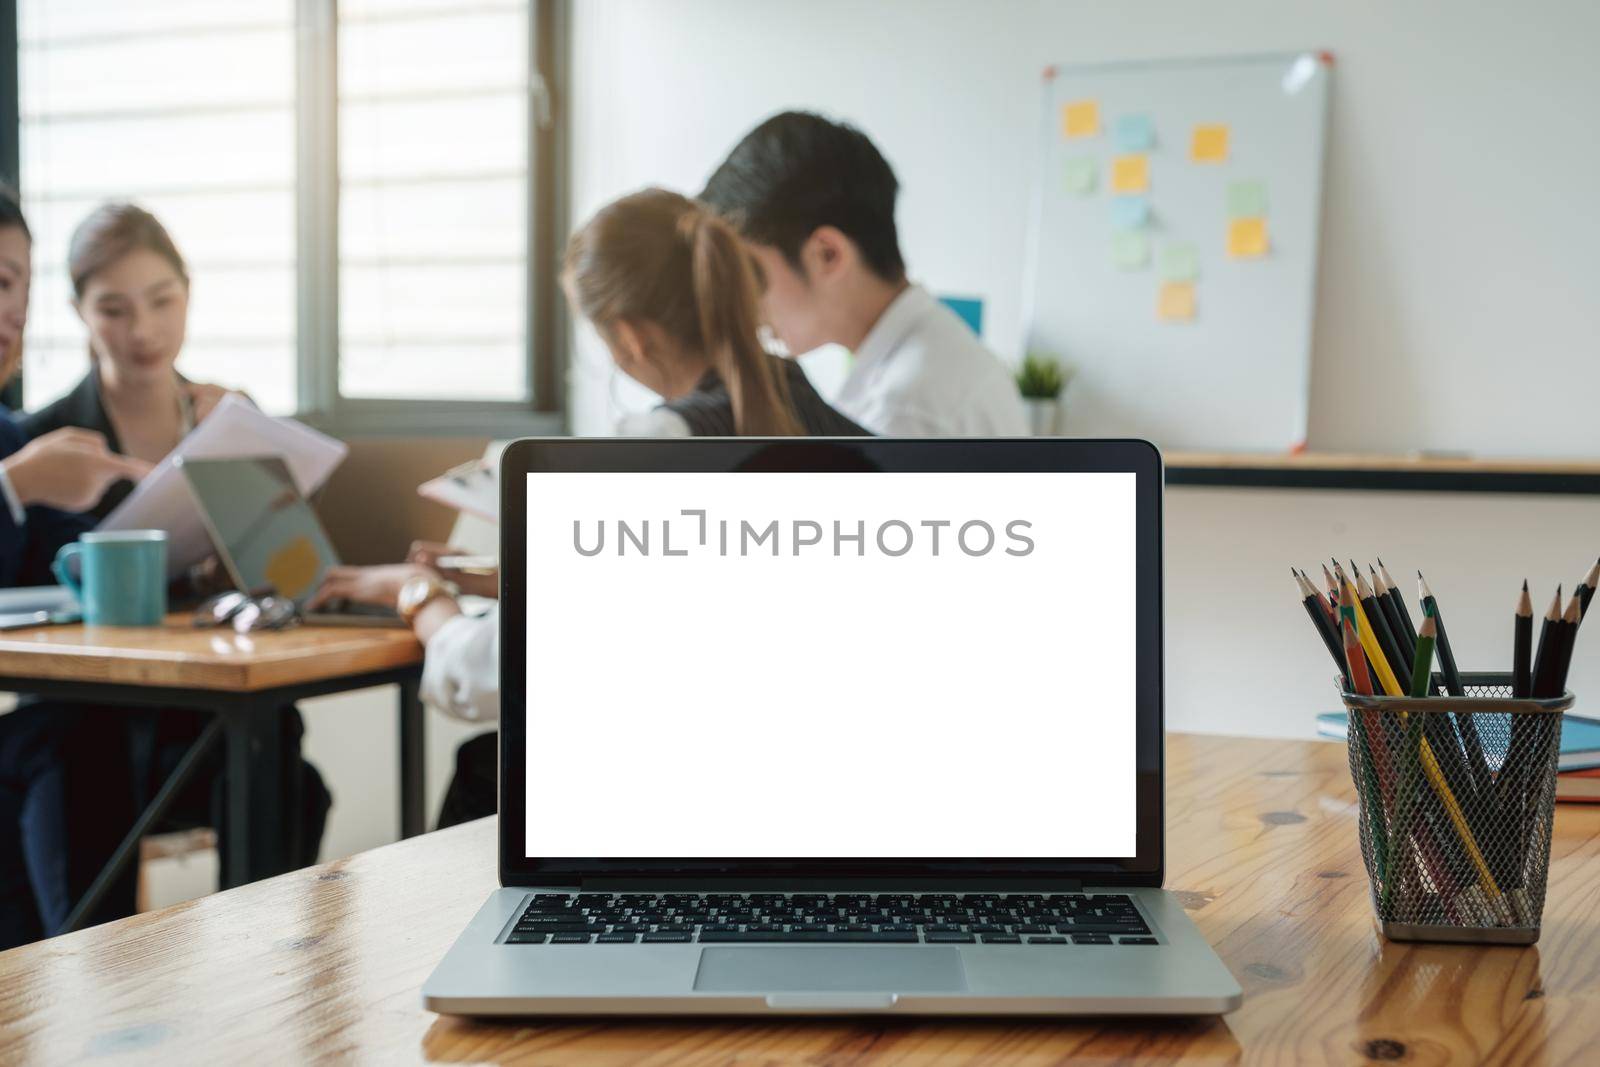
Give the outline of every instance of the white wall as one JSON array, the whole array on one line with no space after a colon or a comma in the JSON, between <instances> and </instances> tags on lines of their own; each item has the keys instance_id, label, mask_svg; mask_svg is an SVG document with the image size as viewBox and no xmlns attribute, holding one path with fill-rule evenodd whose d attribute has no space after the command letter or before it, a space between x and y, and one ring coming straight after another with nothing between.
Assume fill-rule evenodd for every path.
<instances>
[{"instance_id":1,"label":"white wall","mask_svg":"<svg viewBox=\"0 0 1600 1067\"><path fill-rule=\"evenodd\" d=\"M878 141L901 177L900 231L913 274L937 290L984 296L990 346L1010 358L1021 339L1022 261L1038 108L1037 75L1046 63L1328 48L1336 54L1315 340L1311 445L1324 449L1466 448L1489 454L1600 455L1600 253L1593 175L1600 172L1600 70L1591 53L1600 35L1600 3L1565 0L1518 6L1485 0L1323 0L1135 0L1076 2L677 0L586 0L576 9L572 179L574 223L614 196L651 183L694 192L734 142L761 118L787 106L822 110L860 125ZM1309 737L1313 712L1335 708L1330 665L1298 602L1286 569L1325 557L1382 554L1400 576L1421 565L1430 575L1463 666L1508 666L1510 610L1522 576L1535 580L1542 609L1556 580L1572 585L1600 550L1600 502L1576 498L1176 489L1167 498L1168 723L1176 729ZM592 337L583 332L571 390L575 433L607 433L618 406L649 403L644 391L616 383ZM1577 693L1600 693L1600 635L1588 634L1571 679Z\"/></svg>"},{"instance_id":2,"label":"white wall","mask_svg":"<svg viewBox=\"0 0 1600 1067\"><path fill-rule=\"evenodd\" d=\"M1316 326L1310 442L1317 448L1386 451L1432 448L1512 455L1600 454L1600 426L1569 398L1600 396L1600 218L1592 197L1600 160L1600 82L1592 48L1600 36L1600 4L1582 0L1511 4L1495 0L1321 0L1143 0L1048 2L949 0L744 0L586 0L575 6L572 196L575 222L620 193L654 183L694 193L733 143L764 116L789 106L820 110L858 124L877 140L903 181L899 223L912 273L938 291L983 295L991 347L1011 359L1021 340L1022 262L1036 137L1039 71L1048 63L1329 48L1336 56ZM590 337L584 337L572 390L574 429L601 434L610 427L610 373ZM624 403L643 403L643 392L622 388Z\"/></svg>"},{"instance_id":3,"label":"white wall","mask_svg":"<svg viewBox=\"0 0 1600 1067\"><path fill-rule=\"evenodd\" d=\"M1523 577L1529 579L1541 615L1559 581L1569 594L1600 552L1600 498L1449 493L1228 490L1192 487L1166 493L1166 620L1167 722L1171 729L1259 736L1311 736L1314 713L1340 708L1333 685L1334 667L1299 603L1288 567L1295 564L1315 574L1330 554L1366 563L1381 555L1410 601L1414 620L1422 619L1415 601L1415 569L1422 568L1436 597L1461 669L1510 670L1513 609ZM1577 713L1600 718L1600 623L1590 622L1582 629L1568 685L1579 698Z\"/></svg>"}]
</instances>

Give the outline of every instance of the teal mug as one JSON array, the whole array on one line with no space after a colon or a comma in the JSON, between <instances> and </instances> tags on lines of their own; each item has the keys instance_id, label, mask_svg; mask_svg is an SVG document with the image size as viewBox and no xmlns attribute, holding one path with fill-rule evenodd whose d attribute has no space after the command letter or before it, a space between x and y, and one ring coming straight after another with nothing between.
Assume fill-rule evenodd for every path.
<instances>
[{"instance_id":1,"label":"teal mug","mask_svg":"<svg viewBox=\"0 0 1600 1067\"><path fill-rule=\"evenodd\" d=\"M56 579L76 596L82 606L83 621L90 625L127 626L156 626L163 621L167 607L166 557L168 536L162 530L126 530L83 533L78 541L62 546L51 567ZM78 559L77 575L71 564Z\"/></svg>"}]
</instances>

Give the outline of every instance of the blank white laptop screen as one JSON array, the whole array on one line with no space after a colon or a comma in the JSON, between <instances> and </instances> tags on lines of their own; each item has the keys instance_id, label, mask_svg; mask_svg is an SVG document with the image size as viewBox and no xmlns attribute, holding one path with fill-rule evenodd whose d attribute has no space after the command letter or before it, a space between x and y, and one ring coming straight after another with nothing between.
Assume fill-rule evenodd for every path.
<instances>
[{"instance_id":1,"label":"blank white laptop screen","mask_svg":"<svg viewBox=\"0 0 1600 1067\"><path fill-rule=\"evenodd\" d=\"M526 854L543 858L1000 858L1129 857L1135 854L1135 475L1126 473L749 473L536 473L528 475Z\"/></svg>"}]
</instances>

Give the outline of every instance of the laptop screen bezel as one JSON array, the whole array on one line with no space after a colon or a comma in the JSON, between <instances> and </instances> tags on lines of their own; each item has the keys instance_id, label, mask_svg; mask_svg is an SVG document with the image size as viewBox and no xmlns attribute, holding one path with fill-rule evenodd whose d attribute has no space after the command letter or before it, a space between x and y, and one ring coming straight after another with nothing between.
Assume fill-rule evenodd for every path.
<instances>
[{"instance_id":1,"label":"laptop screen bezel","mask_svg":"<svg viewBox=\"0 0 1600 1067\"><path fill-rule=\"evenodd\" d=\"M1136 440L1002 439L751 438L625 439L529 438L513 442L504 453L501 470L501 693L499 819L500 880L505 886L586 884L592 882L715 885L815 884L940 885L1033 884L1161 885L1164 864L1162 641L1162 464L1155 446ZM526 856L527 678L525 657L527 609L527 474L541 472L716 472L737 470L759 453L763 470L815 471L875 469L915 472L1126 472L1136 476L1136 843L1132 857L819 859L805 858L664 859ZM1049 773L1049 762L1020 751L1012 755L1021 773ZM1070 678L1051 679L1066 700L1071 698ZM576 796L569 817L581 817L583 806Z\"/></svg>"}]
</instances>

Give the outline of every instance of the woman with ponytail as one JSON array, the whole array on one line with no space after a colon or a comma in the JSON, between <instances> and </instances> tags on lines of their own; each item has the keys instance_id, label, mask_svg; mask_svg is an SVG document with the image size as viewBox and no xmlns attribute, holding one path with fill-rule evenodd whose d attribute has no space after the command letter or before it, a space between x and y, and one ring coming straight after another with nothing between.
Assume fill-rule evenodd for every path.
<instances>
[{"instance_id":1,"label":"woman with ponytail","mask_svg":"<svg viewBox=\"0 0 1600 1067\"><path fill-rule=\"evenodd\" d=\"M595 326L620 370L664 398L661 405L649 414L624 420L618 430L628 436L861 436L867 432L823 401L795 362L766 353L760 337L759 295L755 269L732 228L700 204L664 189L650 189L624 197L601 209L572 239L567 249L563 281L572 308Z\"/></svg>"}]
</instances>

